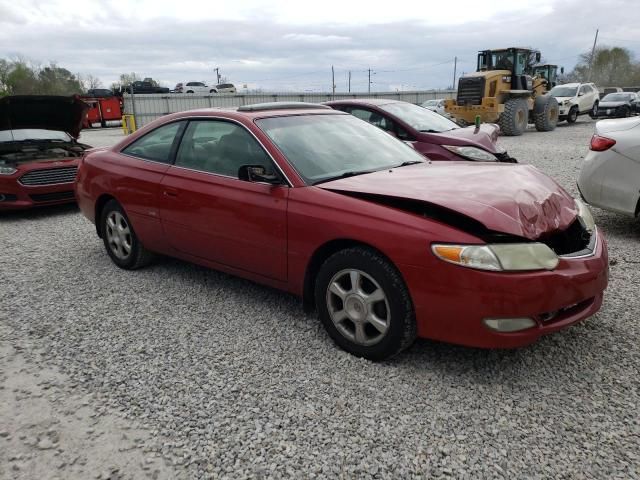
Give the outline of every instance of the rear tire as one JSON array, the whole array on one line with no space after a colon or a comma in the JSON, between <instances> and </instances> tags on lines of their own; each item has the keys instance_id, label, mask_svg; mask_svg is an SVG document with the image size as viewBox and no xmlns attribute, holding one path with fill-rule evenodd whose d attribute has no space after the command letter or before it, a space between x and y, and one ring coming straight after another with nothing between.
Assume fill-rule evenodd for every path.
<instances>
[{"instance_id":1,"label":"rear tire","mask_svg":"<svg viewBox=\"0 0 640 480\"><path fill-rule=\"evenodd\" d=\"M572 124L576 122L578 117L578 107L576 106L572 106L568 114L566 119L568 124Z\"/></svg>"},{"instance_id":2,"label":"rear tire","mask_svg":"<svg viewBox=\"0 0 640 480\"><path fill-rule=\"evenodd\" d=\"M598 114L598 112L599 102L595 101L593 106L589 113L589 115L592 119L596 119Z\"/></svg>"},{"instance_id":3,"label":"rear tire","mask_svg":"<svg viewBox=\"0 0 640 480\"><path fill-rule=\"evenodd\" d=\"M554 130L558 122L559 112L559 107L556 99L548 95L545 95L536 97L534 104L534 122L537 131L545 132Z\"/></svg>"},{"instance_id":4,"label":"rear tire","mask_svg":"<svg viewBox=\"0 0 640 480\"><path fill-rule=\"evenodd\" d=\"M137 237L129 220L124 210L116 200L109 200L102 210L100 218L100 225L102 237L107 252L111 259L118 267L129 270L137 269L147 265L154 259L155 255L144 247Z\"/></svg>"},{"instance_id":5,"label":"rear tire","mask_svg":"<svg viewBox=\"0 0 640 480\"><path fill-rule=\"evenodd\" d=\"M622 110L621 117L624 118L630 117L631 113L630 109L628 106L624 106Z\"/></svg>"},{"instance_id":6,"label":"rear tire","mask_svg":"<svg viewBox=\"0 0 640 480\"><path fill-rule=\"evenodd\" d=\"M518 136L523 134L527 127L528 123L528 105L526 100L522 98L510 98L505 103L505 108L498 121L502 133L507 136Z\"/></svg>"},{"instance_id":7,"label":"rear tire","mask_svg":"<svg viewBox=\"0 0 640 480\"><path fill-rule=\"evenodd\" d=\"M337 345L351 354L374 361L384 360L400 352L412 344L416 337L417 330L413 304L404 281L395 266L376 251L362 247L355 247L336 252L322 264L316 279L315 292L315 300L320 319L328 333Z\"/></svg>"}]
</instances>

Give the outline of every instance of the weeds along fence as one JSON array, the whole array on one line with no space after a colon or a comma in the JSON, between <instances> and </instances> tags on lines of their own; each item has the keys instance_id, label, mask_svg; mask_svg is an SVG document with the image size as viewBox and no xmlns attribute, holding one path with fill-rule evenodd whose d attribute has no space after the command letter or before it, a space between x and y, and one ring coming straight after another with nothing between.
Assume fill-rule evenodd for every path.
<instances>
[{"instance_id":1,"label":"weeds along fence","mask_svg":"<svg viewBox=\"0 0 640 480\"><path fill-rule=\"evenodd\" d=\"M298 102L319 103L332 100L358 98L371 98L401 100L416 104L420 104L428 100L455 97L456 90L431 90L427 91L418 91L355 93L279 93L223 94L200 95L192 94L124 94L124 114L134 116L135 124L138 128L164 115L194 109L223 107L235 107L257 103L294 101Z\"/></svg>"}]
</instances>

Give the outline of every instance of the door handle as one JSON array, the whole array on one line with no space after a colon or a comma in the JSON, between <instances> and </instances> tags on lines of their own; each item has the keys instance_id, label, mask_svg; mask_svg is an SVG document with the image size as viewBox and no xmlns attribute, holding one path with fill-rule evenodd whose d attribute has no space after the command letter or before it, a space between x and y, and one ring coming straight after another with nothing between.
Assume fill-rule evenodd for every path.
<instances>
[{"instance_id":1,"label":"door handle","mask_svg":"<svg viewBox=\"0 0 640 480\"><path fill-rule=\"evenodd\" d=\"M178 195L178 191L174 189L170 188L166 188L163 193L165 196L170 197L177 197Z\"/></svg>"}]
</instances>

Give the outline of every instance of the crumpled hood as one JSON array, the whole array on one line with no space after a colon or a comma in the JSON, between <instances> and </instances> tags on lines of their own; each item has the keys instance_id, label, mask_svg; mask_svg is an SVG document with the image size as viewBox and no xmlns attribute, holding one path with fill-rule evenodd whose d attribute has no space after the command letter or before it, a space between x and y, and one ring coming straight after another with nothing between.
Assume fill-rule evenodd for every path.
<instances>
[{"instance_id":1,"label":"crumpled hood","mask_svg":"<svg viewBox=\"0 0 640 480\"><path fill-rule=\"evenodd\" d=\"M496 124L486 124L482 124L477 132L475 126L459 128L436 134L431 132L429 135L436 135L442 138L441 144L451 144L459 146L463 145L476 146L493 153L505 151L496 144L498 138L499 128ZM451 139L458 141L451 142L446 141Z\"/></svg>"},{"instance_id":2,"label":"crumpled hood","mask_svg":"<svg viewBox=\"0 0 640 480\"><path fill-rule=\"evenodd\" d=\"M18 95L20 96L7 96L0 98L0 130L37 129L45 129L65 132L77 139L82 128L82 119L89 106L77 96Z\"/></svg>"},{"instance_id":3,"label":"crumpled hood","mask_svg":"<svg viewBox=\"0 0 640 480\"><path fill-rule=\"evenodd\" d=\"M553 180L531 165L463 162L436 162L432 164L424 163L336 180L318 185L319 188L339 192L349 192L416 200L454 211L476 220L490 230L518 236L533 240L567 228L576 218L577 208L572 197Z\"/></svg>"}]
</instances>

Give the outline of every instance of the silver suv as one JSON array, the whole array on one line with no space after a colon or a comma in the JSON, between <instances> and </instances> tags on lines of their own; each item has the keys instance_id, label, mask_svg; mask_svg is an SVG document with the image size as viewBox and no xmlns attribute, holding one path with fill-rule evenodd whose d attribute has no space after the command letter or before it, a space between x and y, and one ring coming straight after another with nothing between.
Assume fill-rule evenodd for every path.
<instances>
[{"instance_id":1,"label":"silver suv","mask_svg":"<svg viewBox=\"0 0 640 480\"><path fill-rule=\"evenodd\" d=\"M597 87L592 83L567 83L569 84L558 85L551 89L550 95L556 98L559 106L559 121L565 120L569 123L574 123L579 115L589 114L594 117L597 115L597 111L599 100L599 93Z\"/></svg>"}]
</instances>

